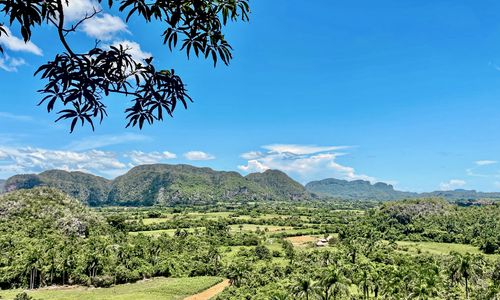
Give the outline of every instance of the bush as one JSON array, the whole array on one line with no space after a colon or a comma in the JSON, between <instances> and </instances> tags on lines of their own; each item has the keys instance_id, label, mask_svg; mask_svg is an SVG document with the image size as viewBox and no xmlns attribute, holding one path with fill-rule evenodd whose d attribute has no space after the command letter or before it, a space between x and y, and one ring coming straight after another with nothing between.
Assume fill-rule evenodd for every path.
<instances>
[{"instance_id":1,"label":"bush","mask_svg":"<svg viewBox=\"0 0 500 300\"><path fill-rule=\"evenodd\" d=\"M34 299L25 292L23 292L18 294L17 294L14 299L15 300L30 300Z\"/></svg>"},{"instance_id":2,"label":"bush","mask_svg":"<svg viewBox=\"0 0 500 300\"><path fill-rule=\"evenodd\" d=\"M263 260L267 260L271 259L271 252L266 246L260 245L255 247L255 254L258 259Z\"/></svg>"},{"instance_id":3,"label":"bush","mask_svg":"<svg viewBox=\"0 0 500 300\"><path fill-rule=\"evenodd\" d=\"M101 276L97 276L92 278L91 282L94 287L108 288L109 287L114 284L115 280L115 278L111 276L107 275L103 275Z\"/></svg>"}]
</instances>

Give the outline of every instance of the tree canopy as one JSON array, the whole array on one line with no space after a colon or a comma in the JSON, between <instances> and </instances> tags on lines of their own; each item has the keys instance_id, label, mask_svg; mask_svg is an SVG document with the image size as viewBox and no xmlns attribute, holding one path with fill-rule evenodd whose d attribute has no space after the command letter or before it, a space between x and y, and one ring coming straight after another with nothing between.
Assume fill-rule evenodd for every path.
<instances>
[{"instance_id":1,"label":"tree canopy","mask_svg":"<svg viewBox=\"0 0 500 300\"><path fill-rule=\"evenodd\" d=\"M65 8L71 4L71 0L0 0L0 11L5 12L8 25L18 27L25 42L29 42L36 27L54 25L63 51L51 60L39 67L35 74L47 82L39 91L43 95L39 105L46 105L48 112L56 110L58 115L57 121L65 119L71 120L70 129L74 130L76 124L88 124L94 129L95 120L101 122L107 115L107 107L103 99L111 94L121 94L131 99L131 105L125 110L128 127L133 126L143 127L145 123L151 124L157 121L162 121L166 115L172 116L179 102L186 108L191 99L181 78L172 68L160 68L153 63L153 57L142 60L134 59L129 47L121 45L102 46L98 40L88 51L80 53L75 50L66 38L86 21L102 12L97 9L74 22L65 22ZM117 1L108 0L106 4L110 8L117 5L119 11L125 15L127 23L131 18L140 18L148 23L160 22L165 28L161 35L163 42L171 51L178 46L190 58L191 54L213 60L214 66L221 60L227 66L232 58L232 47L225 38L223 28L230 21L248 21L250 10L248 0L124 0ZM0 36L9 34L4 25L0 23Z\"/></svg>"}]
</instances>

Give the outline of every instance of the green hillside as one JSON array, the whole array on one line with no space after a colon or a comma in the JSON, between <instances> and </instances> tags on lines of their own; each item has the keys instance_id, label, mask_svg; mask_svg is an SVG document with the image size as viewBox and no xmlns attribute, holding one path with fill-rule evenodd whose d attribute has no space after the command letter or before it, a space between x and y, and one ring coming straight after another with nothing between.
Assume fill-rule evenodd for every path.
<instances>
[{"instance_id":1,"label":"green hillside","mask_svg":"<svg viewBox=\"0 0 500 300\"><path fill-rule=\"evenodd\" d=\"M82 202L92 206L97 206L106 201L110 190L111 181L101 177L81 172L70 172L59 170L50 170L37 174L16 175L8 179L5 184L5 189L8 191L23 189L28 189L39 186L46 186L58 189L82 201Z\"/></svg>"},{"instance_id":2,"label":"green hillside","mask_svg":"<svg viewBox=\"0 0 500 300\"><path fill-rule=\"evenodd\" d=\"M283 200L303 199L307 194L304 188L285 174L278 171L269 171L262 174L254 174L244 177L236 172L215 171L209 168L200 168L187 165L173 165L157 164L139 166L132 169L124 175L115 179L108 199L108 204L131 205L147 205L160 204L169 205L179 203L185 204L206 203L231 200L236 201Z\"/></svg>"},{"instance_id":3,"label":"green hillside","mask_svg":"<svg viewBox=\"0 0 500 300\"><path fill-rule=\"evenodd\" d=\"M311 182L306 185L306 189L310 192L322 197L327 197L338 198L348 200L376 200L380 201L395 200L406 198L415 197L419 194L398 191L394 190L393 186L382 182L372 184L368 181L360 180L349 181L331 178L312 182Z\"/></svg>"}]
</instances>

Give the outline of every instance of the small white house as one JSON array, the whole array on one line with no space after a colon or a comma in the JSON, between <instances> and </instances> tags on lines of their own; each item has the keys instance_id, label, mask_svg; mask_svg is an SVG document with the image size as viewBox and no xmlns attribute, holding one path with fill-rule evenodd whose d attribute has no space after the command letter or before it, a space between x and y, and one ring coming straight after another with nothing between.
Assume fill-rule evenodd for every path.
<instances>
[{"instance_id":1,"label":"small white house","mask_svg":"<svg viewBox=\"0 0 500 300\"><path fill-rule=\"evenodd\" d=\"M318 247L323 247L328 246L329 242L332 238L332 236L327 236L329 237L319 239L316 243L315 245Z\"/></svg>"}]
</instances>

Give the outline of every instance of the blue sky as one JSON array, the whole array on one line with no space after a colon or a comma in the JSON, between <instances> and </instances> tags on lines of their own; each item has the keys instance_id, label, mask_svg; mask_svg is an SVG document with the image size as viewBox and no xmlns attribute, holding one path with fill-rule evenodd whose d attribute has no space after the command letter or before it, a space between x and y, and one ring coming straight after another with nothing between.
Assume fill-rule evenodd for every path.
<instances>
[{"instance_id":1,"label":"blue sky","mask_svg":"<svg viewBox=\"0 0 500 300\"><path fill-rule=\"evenodd\" d=\"M142 130L126 129L123 111L129 100L116 96L107 98L110 117L93 132L88 128L79 128L71 135L65 123L53 124L55 117L36 105L40 97L36 92L44 83L32 75L38 65L50 59L60 50L53 28L37 30L30 45L20 45L14 38L1 40L8 55L0 58L0 179L16 173L37 172L47 168L80 169L111 178L142 162L186 163L245 173L273 168L282 169L301 182L329 177L391 182L399 189L415 191L461 188L489 191L500 190L500 104L500 3L496 1L344 1L252 0L251 22L230 24L226 34L234 49L234 59L229 67L218 66L215 70L210 62L199 59L187 60L183 53L171 53L161 43L162 24L144 24L136 19L125 25L116 11L108 11L100 19L106 26L88 26L71 38L73 44L84 49L93 46L94 37L101 37L105 44L124 42L135 46L139 57L151 52L160 66L173 69L184 78L195 101L187 111L177 110L174 118ZM87 7L90 0L75 0L79 7ZM13 35L19 37L18 29L11 28Z\"/></svg>"}]
</instances>

